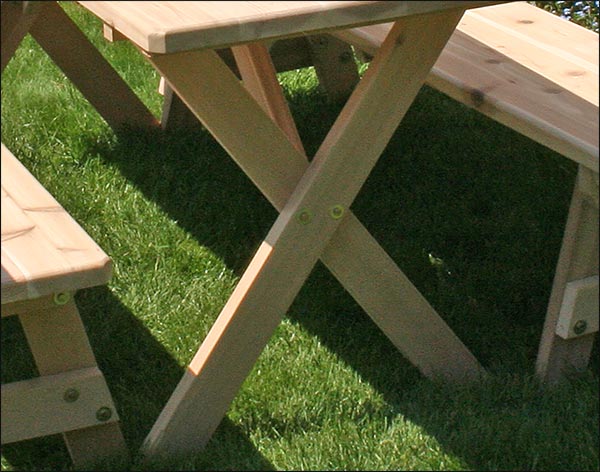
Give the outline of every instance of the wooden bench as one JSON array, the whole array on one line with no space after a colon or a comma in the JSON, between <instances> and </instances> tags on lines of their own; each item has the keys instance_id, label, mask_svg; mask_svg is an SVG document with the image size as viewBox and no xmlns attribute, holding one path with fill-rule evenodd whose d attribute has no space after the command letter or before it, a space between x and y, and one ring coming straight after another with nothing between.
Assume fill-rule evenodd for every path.
<instances>
[{"instance_id":1,"label":"wooden bench","mask_svg":"<svg viewBox=\"0 0 600 472\"><path fill-rule=\"evenodd\" d=\"M538 353L536 371L542 381L553 383L560 379L567 368L583 369L587 366L598 327L598 204L599 130L598 91L599 35L525 2L511 2L467 11L429 76L427 83L453 98L578 163L578 172ZM375 25L337 32L336 36L369 55L375 54L391 25Z\"/></svg>"},{"instance_id":2,"label":"wooden bench","mask_svg":"<svg viewBox=\"0 0 600 472\"><path fill-rule=\"evenodd\" d=\"M62 432L75 467L89 467L104 459L122 459L128 455L118 422L118 415L103 375L98 367L74 300L77 289L105 284L111 275L111 260L89 236L10 152L2 143L1 150L1 206L2 224L1 275L1 316L18 316L40 376L36 378L3 384L1 388L1 443L5 444Z\"/></svg>"},{"instance_id":3,"label":"wooden bench","mask_svg":"<svg viewBox=\"0 0 600 472\"><path fill-rule=\"evenodd\" d=\"M537 372L542 381L553 382L560 379L566 367L586 368L598 326L598 168L599 162L598 65L598 34L524 2L512 2L467 11L428 77L427 83L451 97L576 162L579 169L537 359ZM392 24L381 24L334 32L334 36L321 35L310 38L296 38L273 42L269 47L274 66L279 72L314 64L319 79L325 90L336 98L349 93L359 79L347 58L349 44L369 59L379 49ZM164 129L197 122L167 86L163 85L165 96L162 121ZM220 55L237 75L237 63L229 50L220 50Z\"/></svg>"}]
</instances>

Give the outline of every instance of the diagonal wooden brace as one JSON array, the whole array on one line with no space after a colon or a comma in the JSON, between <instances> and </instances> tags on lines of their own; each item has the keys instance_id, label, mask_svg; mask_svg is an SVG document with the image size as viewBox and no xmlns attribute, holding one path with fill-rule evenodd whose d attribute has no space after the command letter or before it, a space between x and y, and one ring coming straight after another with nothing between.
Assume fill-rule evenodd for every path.
<instances>
[{"instance_id":1,"label":"diagonal wooden brace","mask_svg":"<svg viewBox=\"0 0 600 472\"><path fill-rule=\"evenodd\" d=\"M33 2L2 2L2 71L27 33L31 34L44 50L114 130L119 131L122 127L159 128L159 122L119 75L56 2L31 1Z\"/></svg>"},{"instance_id":2,"label":"diagonal wooden brace","mask_svg":"<svg viewBox=\"0 0 600 472\"><path fill-rule=\"evenodd\" d=\"M456 380L477 377L483 372L476 360L348 210L351 203L418 92L431 68L462 15L462 10L449 13L404 19L393 28L367 73L351 97L310 165L284 133L265 113L213 51L208 51L152 56L148 58L221 144L281 213L200 348L146 440L142 449L147 458L167 451L171 453L193 452L204 446L221 420L236 393L320 256L341 282L387 333L402 341L399 348L427 374ZM416 309L416 313L404 313L401 308Z\"/></svg>"}]
</instances>

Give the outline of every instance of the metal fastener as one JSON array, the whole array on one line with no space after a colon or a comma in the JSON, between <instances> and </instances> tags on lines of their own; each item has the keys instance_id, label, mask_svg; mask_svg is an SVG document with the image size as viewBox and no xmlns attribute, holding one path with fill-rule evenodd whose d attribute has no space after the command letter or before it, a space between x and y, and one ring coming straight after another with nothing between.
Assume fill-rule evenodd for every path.
<instances>
[{"instance_id":1,"label":"metal fastener","mask_svg":"<svg viewBox=\"0 0 600 472\"><path fill-rule=\"evenodd\" d=\"M79 395L80 395L78 390L74 388L68 388L64 393L63 398L65 402L72 403L76 401L79 397Z\"/></svg>"},{"instance_id":2,"label":"metal fastener","mask_svg":"<svg viewBox=\"0 0 600 472\"><path fill-rule=\"evenodd\" d=\"M574 324L573 328L573 332L577 335L581 335L586 331L587 327L587 322L584 320L579 320Z\"/></svg>"},{"instance_id":3,"label":"metal fastener","mask_svg":"<svg viewBox=\"0 0 600 472\"><path fill-rule=\"evenodd\" d=\"M69 302L70 298L70 294L66 292L59 292L61 293L56 293L53 298L56 305L63 305Z\"/></svg>"},{"instance_id":4,"label":"metal fastener","mask_svg":"<svg viewBox=\"0 0 600 472\"><path fill-rule=\"evenodd\" d=\"M102 407L97 410L96 414L96 418L100 421L104 422L109 420L110 419L112 415L112 411L110 408L106 407Z\"/></svg>"},{"instance_id":5,"label":"metal fastener","mask_svg":"<svg viewBox=\"0 0 600 472\"><path fill-rule=\"evenodd\" d=\"M297 218L300 223L305 225L310 223L313 217L312 213L307 209L303 209L297 214Z\"/></svg>"},{"instance_id":6,"label":"metal fastener","mask_svg":"<svg viewBox=\"0 0 600 472\"><path fill-rule=\"evenodd\" d=\"M339 219L343 216L344 212L344 207L341 205L334 205L330 210L330 216L334 219Z\"/></svg>"}]
</instances>

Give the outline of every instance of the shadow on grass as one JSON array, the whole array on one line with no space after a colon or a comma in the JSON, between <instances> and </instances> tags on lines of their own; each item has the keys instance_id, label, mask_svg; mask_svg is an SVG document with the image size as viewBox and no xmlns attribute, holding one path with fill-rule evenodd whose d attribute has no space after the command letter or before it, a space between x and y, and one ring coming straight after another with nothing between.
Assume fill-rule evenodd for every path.
<instances>
[{"instance_id":1,"label":"shadow on grass","mask_svg":"<svg viewBox=\"0 0 600 472\"><path fill-rule=\"evenodd\" d=\"M152 470L147 467L139 468L137 464L136 452L183 374L183 369L145 327L139 321L105 286L82 290L77 295L77 303L100 369L104 372L121 420L121 427L134 461L125 467L134 470ZM214 437L215 441L210 441L200 459L193 461L170 462L167 468L157 465L156 470L200 470L229 469L274 470L272 466L255 448L237 426L225 418ZM66 470L70 458L60 434L2 446L2 456L16 470ZM35 374L35 368L22 331L15 317L2 320L2 383L28 378ZM238 462L232 463L232 455L225 454L220 443L239 451ZM99 465L104 470L125 470L122 464L111 464Z\"/></svg>"},{"instance_id":2,"label":"shadow on grass","mask_svg":"<svg viewBox=\"0 0 600 472\"><path fill-rule=\"evenodd\" d=\"M531 141L446 101L430 90L418 99L419 112L409 114L354 204L353 210L484 366L497 375L480 385L456 389L427 381L406 361L327 271L318 263L287 315L317 337L383 395L390 407L389 416L401 414L426 429L447 449L475 468L497 467L504 469L578 465L579 452L551 448L544 457L535 457L535 447L543 449L546 435L560 437L565 433L561 415L586 415L597 418L597 408L577 413L568 399L573 387L566 386L562 396L551 393L541 394L531 377L575 171L569 162L548 167L546 160L558 158ZM184 229L222 258L240 276L278 214L268 202L207 133L161 135L136 132L122 137L115 143L95 144L89 148L114 166ZM291 103L309 154L313 153L338 111L315 102L307 105ZM167 361L157 343L148 341L145 356L154 363L157 377L169 372L166 390L152 393L147 409L156 415L181 375L181 368L160 364ZM131 437L136 430L148 431L151 421L141 418L142 424L125 427L130 441L137 445L142 438ZM132 378L122 385L156 386L147 379ZM136 369L123 359L124 364L111 370L135 375ZM540 417L540 410L552 411L554 402L556 414ZM591 370L598 371L597 346ZM124 405L132 414L140 406ZM259 467L269 467L258 458Z\"/></svg>"}]
</instances>

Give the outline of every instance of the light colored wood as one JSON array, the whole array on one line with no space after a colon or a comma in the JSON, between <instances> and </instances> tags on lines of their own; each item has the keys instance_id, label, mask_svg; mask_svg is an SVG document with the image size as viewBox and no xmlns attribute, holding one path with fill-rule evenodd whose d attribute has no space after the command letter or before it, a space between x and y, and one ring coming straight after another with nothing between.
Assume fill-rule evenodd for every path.
<instances>
[{"instance_id":1,"label":"light colored wood","mask_svg":"<svg viewBox=\"0 0 600 472\"><path fill-rule=\"evenodd\" d=\"M93 367L6 384L1 388L1 414L2 444L34 438L97 425L101 423L96 416L98 410L113 403L102 373L97 368ZM78 393L78 398L72 402L65 401L64 396L68 389L75 389ZM107 422L119 421L116 412Z\"/></svg>"},{"instance_id":2,"label":"light colored wood","mask_svg":"<svg viewBox=\"0 0 600 472\"><path fill-rule=\"evenodd\" d=\"M308 40L311 56L319 82L321 88L331 100L338 102L347 99L360 79L353 52L351 47L346 43L329 34L309 35Z\"/></svg>"},{"instance_id":3,"label":"light colored wood","mask_svg":"<svg viewBox=\"0 0 600 472\"><path fill-rule=\"evenodd\" d=\"M54 294L33 299L25 299L1 305L2 313L2 317L19 315L28 312L43 311L50 305L54 304L55 294ZM59 296L73 296L73 292L61 292Z\"/></svg>"},{"instance_id":4,"label":"light colored wood","mask_svg":"<svg viewBox=\"0 0 600 472\"><path fill-rule=\"evenodd\" d=\"M77 289L107 283L111 274L111 261L104 252L2 143L1 149L2 285L2 316L18 315L41 378L16 384L8 384L2 387L2 441L11 442L48 434L63 433L75 467L89 468L106 458L127 458L127 449L118 424L118 416L105 382L99 371L83 325L72 296ZM82 399L74 407L65 409L58 389L64 386L69 381L82 392ZM109 408L112 413L106 424L95 417L99 407ZM58 291L70 296L57 304L54 297ZM92 436L97 440L95 446L89 441Z\"/></svg>"},{"instance_id":5,"label":"light colored wood","mask_svg":"<svg viewBox=\"0 0 600 472\"><path fill-rule=\"evenodd\" d=\"M4 71L4 69L13 56L22 40L27 33L30 27L35 21L38 15L44 7L44 2L28 1L19 2L7 1L2 1L0 6L1 34L1 70Z\"/></svg>"},{"instance_id":6,"label":"light colored wood","mask_svg":"<svg viewBox=\"0 0 600 472\"><path fill-rule=\"evenodd\" d=\"M392 21L400 17L459 8L470 8L502 2L468 1L430 1L424 2L402 1L292 1L270 2L235 1L193 2L140 1L80 1L79 3L99 17L103 22L118 30L145 51L156 54L171 53L204 48L220 48L249 42L308 34L339 28L344 28L385 21Z\"/></svg>"},{"instance_id":7,"label":"light colored wood","mask_svg":"<svg viewBox=\"0 0 600 472\"><path fill-rule=\"evenodd\" d=\"M455 12L447 15L433 15L425 20L421 17L408 18L393 31L369 72L348 102L317 155L289 199L285 197L281 213L197 353L144 443L142 450L147 458L165 453L174 454L193 452L204 446L221 420L227 408L283 315L293 300L328 241L343 220L330 217L331 205L338 204L348 207L419 89L424 78L461 15ZM226 76L213 69L214 54L204 53L199 55L155 56L150 59L198 115L227 149L233 144L214 130L228 124L217 117L219 111L212 110L215 123L197 108L204 106L213 109L208 103L200 104L181 90L179 80L183 71L196 80L195 71L182 67L182 61L196 62L205 59L203 70L212 72L223 88ZM379 85L379 80L386 80L386 75L398 70L403 94L400 100L389 100L390 92ZM283 161L272 149L282 146L301 158L297 168L305 166L304 159L286 138L273 140L273 133L269 133L271 153L260 159ZM283 133L270 121L260 122L261 132L246 136L246 147L250 147L249 139L261 141L270 123L277 135ZM213 96L224 96L240 105L232 84L229 94L223 95L212 88ZM306 208L315 216L308 225L298 216ZM371 116L376 110L384 117L375 126ZM222 129L227 134L238 133L240 128ZM372 143L368 150L356 143L365 141ZM342 171L352 167L356 172L350 175ZM244 121L257 114L255 110L251 115L243 114ZM278 175L277 181L287 180L286 176ZM401 30L405 41L397 41ZM340 182L334 182L339 173Z\"/></svg>"},{"instance_id":8,"label":"light colored wood","mask_svg":"<svg viewBox=\"0 0 600 472\"><path fill-rule=\"evenodd\" d=\"M322 255L322 260L339 279L343 286L356 296L360 306L369 307L368 312L392 339L393 343L427 376L441 375L458 382L464 378L480 374L481 368L474 358L393 262L355 218L348 217L348 226L342 224L338 230L345 233L343 244L334 244L334 238ZM294 148L278 126L256 107L256 102L214 53L199 51L194 53L160 56L153 59L161 73L166 73L182 96L186 97L187 103L232 157L275 207L280 211L307 167L306 157ZM415 343L412 334L402 335L402 330L392 327L397 322L405 329L428 327L419 336L426 341ZM354 256L361 251L371 254L378 265L373 268L364 267L369 259ZM384 281L364 279L362 273L381 273ZM437 346L426 354L422 345ZM390 304L374 302L381 299L390 299ZM237 113L229 112L233 102ZM392 289L397 281L399 290ZM247 138L253 134L252 142ZM330 254L335 260L329 261Z\"/></svg>"},{"instance_id":9,"label":"light colored wood","mask_svg":"<svg viewBox=\"0 0 600 472\"><path fill-rule=\"evenodd\" d=\"M304 148L285 98L276 77L276 71L266 46L259 43L233 47L232 52L234 56L245 87L268 115L278 125L298 151L304 155ZM269 77L271 80L264 79Z\"/></svg>"},{"instance_id":10,"label":"light colored wood","mask_svg":"<svg viewBox=\"0 0 600 472\"><path fill-rule=\"evenodd\" d=\"M110 26L106 24L103 24L103 35L106 40L110 42L122 41L127 39L126 37L116 30Z\"/></svg>"},{"instance_id":11,"label":"light colored wood","mask_svg":"<svg viewBox=\"0 0 600 472\"><path fill-rule=\"evenodd\" d=\"M432 70L427 83L463 103L581 164L598 173L598 35L524 2L511 2L467 11L445 49ZM335 32L336 36L371 54L379 47L391 25L381 24Z\"/></svg>"},{"instance_id":12,"label":"light colored wood","mask_svg":"<svg viewBox=\"0 0 600 472\"><path fill-rule=\"evenodd\" d=\"M597 332L599 323L599 278L597 275L567 283L556 328L556 334L564 339L568 339ZM579 326L580 323L586 323Z\"/></svg>"},{"instance_id":13,"label":"light colored wood","mask_svg":"<svg viewBox=\"0 0 600 472\"><path fill-rule=\"evenodd\" d=\"M553 384L559 381L569 369L581 370L586 368L591 354L595 334L591 333L574 339L564 339L556 334L556 328L566 289L568 282L598 275L599 248L598 229L598 209L582 191L582 183L585 179L584 174L592 172L579 165L579 171L572 198L557 266L536 362L536 373L543 382Z\"/></svg>"},{"instance_id":14,"label":"light colored wood","mask_svg":"<svg viewBox=\"0 0 600 472\"><path fill-rule=\"evenodd\" d=\"M322 261L400 351L428 377L443 376L453 381L485 375L483 369L479 368L477 362L460 341L355 216L350 210L321 256ZM273 120L286 134L298 151L304 152L294 122L277 79L274 68L263 51L253 55L251 46L238 46L236 57L249 64L240 67L245 87ZM445 363L449 360L454 367L450 370ZM440 339L448 340L440 343Z\"/></svg>"},{"instance_id":15,"label":"light colored wood","mask_svg":"<svg viewBox=\"0 0 600 472\"><path fill-rule=\"evenodd\" d=\"M40 376L54 375L75 370L98 367L75 303L72 300L64 305L56 306L49 305L45 310L21 314L19 318ZM94 426L62 433L72 458L75 468L89 468L106 459L124 459L129 456L123 436L117 423L100 424L96 422ZM113 416L118 414L107 390L103 404L110 409ZM95 437L95 441L90 441L91 437Z\"/></svg>"},{"instance_id":16,"label":"light colored wood","mask_svg":"<svg viewBox=\"0 0 600 472\"><path fill-rule=\"evenodd\" d=\"M1 154L1 174L2 192L1 196L2 240L1 256L2 264L2 304L24 299L36 298L58 292L68 291L106 283L110 278L112 267L110 259L95 242L12 154L2 143Z\"/></svg>"},{"instance_id":17,"label":"light colored wood","mask_svg":"<svg viewBox=\"0 0 600 472\"><path fill-rule=\"evenodd\" d=\"M526 2L514 2L470 11L460 26L461 31L485 45L493 48L549 80L598 107L598 77L599 45L598 34L574 23L561 18Z\"/></svg>"},{"instance_id":18,"label":"light colored wood","mask_svg":"<svg viewBox=\"0 0 600 472\"><path fill-rule=\"evenodd\" d=\"M277 72L281 72L311 66L312 62L308 45L308 40L304 37L298 37L275 41L269 45L265 42L260 43L267 47L273 63ZM169 85L164 83L162 76L159 86L159 91L164 97L161 122L162 128L168 131L175 129L195 129L198 125L197 119L176 94L169 90ZM241 76L230 48L216 50L219 55L236 76Z\"/></svg>"},{"instance_id":19,"label":"light colored wood","mask_svg":"<svg viewBox=\"0 0 600 472\"><path fill-rule=\"evenodd\" d=\"M56 2L43 2L47 4L38 19L31 27L29 32L56 64L73 83L113 129L119 132L123 127L140 128L151 128L159 126L159 122L129 87Z\"/></svg>"}]
</instances>

